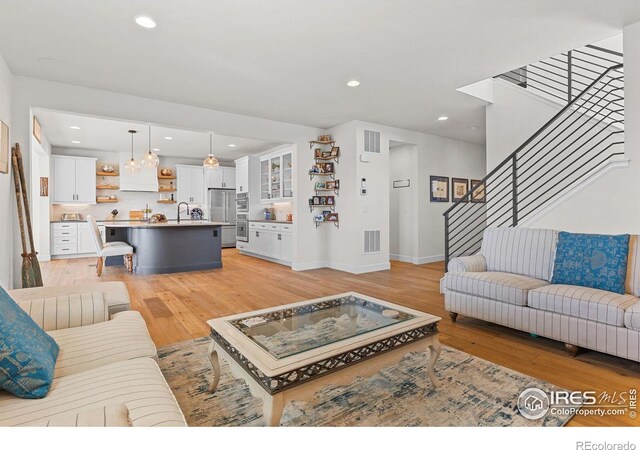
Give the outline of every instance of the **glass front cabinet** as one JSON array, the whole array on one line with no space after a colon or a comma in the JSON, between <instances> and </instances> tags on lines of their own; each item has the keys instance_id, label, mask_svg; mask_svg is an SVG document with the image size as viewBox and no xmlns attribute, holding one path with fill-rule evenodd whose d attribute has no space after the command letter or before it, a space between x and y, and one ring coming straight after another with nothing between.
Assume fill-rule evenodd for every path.
<instances>
[{"instance_id":1,"label":"glass front cabinet","mask_svg":"<svg viewBox=\"0 0 640 450\"><path fill-rule=\"evenodd\" d=\"M285 201L293 198L293 171L292 154L290 150L264 155L260 158L260 169L261 191L260 198L262 202L266 202Z\"/></svg>"}]
</instances>

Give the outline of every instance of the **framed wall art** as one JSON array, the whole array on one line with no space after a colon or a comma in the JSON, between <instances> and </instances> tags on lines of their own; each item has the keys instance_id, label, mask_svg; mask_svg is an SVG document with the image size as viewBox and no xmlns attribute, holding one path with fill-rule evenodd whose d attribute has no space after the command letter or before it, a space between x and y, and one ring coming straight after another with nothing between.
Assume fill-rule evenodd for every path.
<instances>
[{"instance_id":1,"label":"framed wall art","mask_svg":"<svg viewBox=\"0 0 640 450\"><path fill-rule=\"evenodd\" d=\"M430 178L430 202L449 202L449 178L441 176L435 176L431 175Z\"/></svg>"},{"instance_id":2,"label":"framed wall art","mask_svg":"<svg viewBox=\"0 0 640 450\"><path fill-rule=\"evenodd\" d=\"M468 185L470 180L461 178L451 178L452 186L452 201L456 202L461 200L465 197L468 192L469 187ZM464 200L464 201L468 201L468 198Z\"/></svg>"},{"instance_id":3,"label":"framed wall art","mask_svg":"<svg viewBox=\"0 0 640 450\"><path fill-rule=\"evenodd\" d=\"M471 203L486 203L486 196L485 183L481 180L471 180L471 189L473 189L471 196Z\"/></svg>"}]
</instances>

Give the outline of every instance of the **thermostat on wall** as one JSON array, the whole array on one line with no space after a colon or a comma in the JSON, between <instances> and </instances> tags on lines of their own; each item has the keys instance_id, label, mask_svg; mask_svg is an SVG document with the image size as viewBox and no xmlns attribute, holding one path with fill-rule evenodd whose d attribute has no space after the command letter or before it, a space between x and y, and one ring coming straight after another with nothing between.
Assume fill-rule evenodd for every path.
<instances>
[{"instance_id":1,"label":"thermostat on wall","mask_svg":"<svg viewBox=\"0 0 640 450\"><path fill-rule=\"evenodd\" d=\"M361 195L366 195L367 193L366 177L361 179L361 184L360 191Z\"/></svg>"}]
</instances>

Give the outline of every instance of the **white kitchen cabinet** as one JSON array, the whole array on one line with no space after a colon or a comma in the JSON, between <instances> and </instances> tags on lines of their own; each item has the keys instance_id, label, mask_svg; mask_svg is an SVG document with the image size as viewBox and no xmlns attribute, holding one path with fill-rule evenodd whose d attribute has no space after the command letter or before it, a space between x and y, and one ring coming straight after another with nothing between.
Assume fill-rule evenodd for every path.
<instances>
[{"instance_id":1,"label":"white kitchen cabinet","mask_svg":"<svg viewBox=\"0 0 640 450\"><path fill-rule=\"evenodd\" d=\"M203 167L197 166L176 165L177 202L186 202L190 204L196 204L201 205L205 203L205 194L204 171Z\"/></svg>"},{"instance_id":2,"label":"white kitchen cabinet","mask_svg":"<svg viewBox=\"0 0 640 450\"><path fill-rule=\"evenodd\" d=\"M88 223L82 222L59 222L51 224L51 255L59 257L64 256L72 257L94 255L96 252L95 246ZM106 241L106 234L105 225L98 225L103 243Z\"/></svg>"},{"instance_id":3,"label":"white kitchen cabinet","mask_svg":"<svg viewBox=\"0 0 640 450\"><path fill-rule=\"evenodd\" d=\"M235 185L237 193L245 193L249 192L249 157L245 157L235 161Z\"/></svg>"},{"instance_id":4,"label":"white kitchen cabinet","mask_svg":"<svg viewBox=\"0 0 640 450\"><path fill-rule=\"evenodd\" d=\"M53 161L52 167L53 189L53 203L71 203L96 204L96 158L75 157L55 155L51 157Z\"/></svg>"},{"instance_id":5,"label":"white kitchen cabinet","mask_svg":"<svg viewBox=\"0 0 640 450\"><path fill-rule=\"evenodd\" d=\"M260 199L262 203L269 203L290 200L293 196L293 167L292 154L291 150L286 150L264 155L260 158L260 192L261 190Z\"/></svg>"},{"instance_id":6,"label":"white kitchen cabinet","mask_svg":"<svg viewBox=\"0 0 640 450\"><path fill-rule=\"evenodd\" d=\"M292 260L293 242L292 225L286 224L272 224L261 222L249 224L249 240L248 245L241 245L239 248L241 252L269 259L275 262L286 264L290 264Z\"/></svg>"},{"instance_id":7,"label":"white kitchen cabinet","mask_svg":"<svg viewBox=\"0 0 640 450\"><path fill-rule=\"evenodd\" d=\"M216 169L204 169L206 188L235 189L235 168L231 167L225 167L221 166Z\"/></svg>"}]
</instances>

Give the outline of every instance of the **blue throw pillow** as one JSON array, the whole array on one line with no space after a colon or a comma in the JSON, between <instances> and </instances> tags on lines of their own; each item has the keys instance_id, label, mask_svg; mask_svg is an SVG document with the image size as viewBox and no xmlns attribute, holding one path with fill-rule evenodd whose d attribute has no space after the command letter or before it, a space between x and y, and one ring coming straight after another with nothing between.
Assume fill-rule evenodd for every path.
<instances>
[{"instance_id":1,"label":"blue throw pillow","mask_svg":"<svg viewBox=\"0 0 640 450\"><path fill-rule=\"evenodd\" d=\"M555 258L552 283L582 286L624 294L629 242L629 235L603 235L560 232Z\"/></svg>"},{"instance_id":2,"label":"blue throw pillow","mask_svg":"<svg viewBox=\"0 0 640 450\"><path fill-rule=\"evenodd\" d=\"M53 378L55 365L59 352L59 347L55 340L42 330L31 318L9 295L0 285L0 387L22 398L44 398L49 391Z\"/></svg>"}]
</instances>

